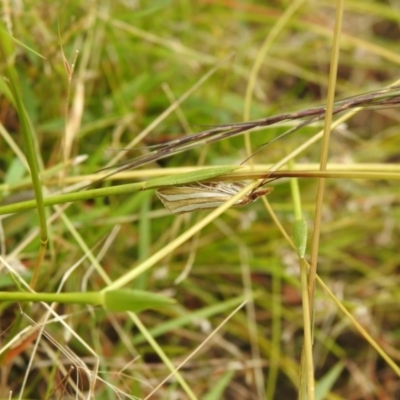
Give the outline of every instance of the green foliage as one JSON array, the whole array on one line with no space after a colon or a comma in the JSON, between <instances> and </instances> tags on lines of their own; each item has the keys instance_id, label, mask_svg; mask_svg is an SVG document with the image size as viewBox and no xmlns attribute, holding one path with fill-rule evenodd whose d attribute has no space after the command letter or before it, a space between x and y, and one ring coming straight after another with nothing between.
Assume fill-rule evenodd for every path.
<instances>
[{"instance_id":1,"label":"green foliage","mask_svg":"<svg viewBox=\"0 0 400 400\"><path fill-rule=\"evenodd\" d=\"M176 217L169 214L147 188L189 183L203 179L236 179L265 177L272 163L282 162L322 128L318 122L264 148L252 158L255 169L236 169L248 155L244 136L210 143L87 186L100 176L94 173L155 149L148 148L216 125L243 121L246 95L251 78L256 82L247 102L250 120L325 104L335 10L333 2L304 2L297 13L284 18L293 2L200 2L178 1L134 2L40 2L33 0L24 8L3 9L4 32L0 88L0 216L1 290L7 293L18 291L37 264L41 268L35 291L39 294L77 294L70 302L51 306L40 303L1 302L2 340L0 356L3 363L1 395L35 399L91 396L97 399L126 398L249 398L290 399L298 396L303 340L303 316L298 255L316 262L318 276L312 318L316 398L336 399L371 398L382 393L395 399L398 370L385 356L400 347L398 329L399 298L398 157L399 142L397 110L389 109L366 110L348 117L330 135L328 165L337 175L325 179L322 206L316 206L317 182L321 149L318 143L306 146L293 160L289 170L303 170L295 185L279 178L267 202L258 201L243 208L231 208L176 247L176 241L211 213L199 212ZM335 98L343 98L391 85L399 78L398 15L395 2L352 0L345 2L337 81ZM250 152L294 126L290 122L252 132L249 136ZM77 300L94 291L118 312L128 305L141 314L113 313ZM24 170L27 158L37 160L40 180L33 181ZM314 237L316 209L320 213L317 248L313 238L306 243L306 225ZM109 293L104 289L129 277L133 284ZM46 227L49 242L41 262L38 256ZM33 190L44 192L43 206L36 199ZM382 352L367 340L379 338ZM292 226L301 223L292 244ZM140 288L143 292L127 292L127 287ZM253 71L258 59L261 63L257 75ZM324 283L337 297L321 289ZM5 272L14 270L13 279Z\"/></svg>"},{"instance_id":2,"label":"green foliage","mask_svg":"<svg viewBox=\"0 0 400 400\"><path fill-rule=\"evenodd\" d=\"M150 309L157 309L169 306L174 303L174 300L153 293L136 290L121 289L117 290L105 291L103 304L104 308L110 311L127 311L138 312Z\"/></svg>"}]
</instances>

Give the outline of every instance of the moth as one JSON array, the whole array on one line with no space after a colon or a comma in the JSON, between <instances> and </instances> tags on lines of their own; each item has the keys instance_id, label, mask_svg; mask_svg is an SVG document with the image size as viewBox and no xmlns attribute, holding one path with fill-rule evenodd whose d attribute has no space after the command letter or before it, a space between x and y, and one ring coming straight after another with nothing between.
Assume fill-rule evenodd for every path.
<instances>
[{"instance_id":1,"label":"moth","mask_svg":"<svg viewBox=\"0 0 400 400\"><path fill-rule=\"evenodd\" d=\"M246 185L240 182L228 183L214 183L204 184L200 183L186 186L172 186L159 189L155 192L159 198L167 209L172 213L177 215L198 210L212 209L216 208L231 198L244 188ZM236 202L233 206L243 206L253 202L262 196L271 193L273 189L272 187L257 187Z\"/></svg>"}]
</instances>

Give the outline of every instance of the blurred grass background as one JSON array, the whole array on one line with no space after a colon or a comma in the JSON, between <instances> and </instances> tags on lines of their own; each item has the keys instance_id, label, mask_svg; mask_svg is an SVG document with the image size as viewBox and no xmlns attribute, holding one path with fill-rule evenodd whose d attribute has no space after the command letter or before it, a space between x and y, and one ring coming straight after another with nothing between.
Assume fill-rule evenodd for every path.
<instances>
[{"instance_id":1,"label":"blurred grass background","mask_svg":"<svg viewBox=\"0 0 400 400\"><path fill-rule=\"evenodd\" d=\"M81 154L88 154L86 162L67 169L65 183L43 182L49 192L67 184L69 177L93 173L101 168L223 58L228 60L145 138L139 146L154 145L202 129L202 126L243 121L246 88L259 48L292 2L187 1L39 2L34 0L23 3L3 2L3 21L13 37L45 58L41 58L19 45L15 61L25 105L36 134L37 154L45 171ZM136 288L167 294L175 298L180 305L156 312L143 312L138 316L175 366L182 362L242 301L249 288L246 271L250 270L255 314L243 306L180 371L194 395L202 399L297 399L303 324L297 255L291 250L260 201L242 209L231 209L132 285ZM99 376L93 397L97 399L145 398L170 372L127 316L67 304L56 309L94 353L56 322L49 323L34 352L37 331L23 331L31 325L15 303L1 306L2 346L17 338L11 349L2 353L0 397L20 394L28 362L33 362L22 396L35 399L84 397L90 387L86 373L79 368L82 361L95 374L98 360ZM389 355L399 363L400 326L399 255L399 191L397 182L360 180L328 180L319 253L318 274ZM305 1L276 37L262 63L251 102L251 119L307 108L325 103L335 8L331 1ZM182 218L169 215L150 192L131 196L113 196L73 204L64 211L113 281L167 244L204 215L204 211ZM322 399L400 399L400 386L398 376L360 336L317 287L315 317L315 373ZM337 93L337 99L388 86L399 78L400 7L394 1L345 1ZM354 165L398 163L399 158L398 109L363 110L332 134L329 162ZM84 253L61 218L49 221L50 241L37 291L54 292L68 272L63 291L100 290L105 284L86 259L73 269ZM36 211L2 217L2 255L23 275L29 275L39 247ZM195 149L150 165L166 175L169 168L240 163L246 156L243 136ZM0 142L1 198L26 195L30 187L20 184L29 175L2 132ZM256 163L274 163L305 141L318 127L308 127L272 145L255 156ZM284 227L290 232L294 216L289 184L285 181L277 185L268 200ZM25 151L17 115L3 90L0 111L2 125L21 150ZM312 229L316 180L300 180L304 216ZM173 379L162 385L150 398L185 399L190 395ZM251 135L253 149L288 128L274 127ZM318 163L319 145L312 146L296 163ZM23 311L38 324L45 310L38 303ZM70 84L62 52L71 64L76 50L80 50ZM1 290L16 290L5 273L0 278ZM179 283L175 282L185 268L191 270ZM66 381L70 375L73 382L79 376L77 387ZM64 354L68 347L76 356ZM148 179L144 167L141 179Z\"/></svg>"}]
</instances>

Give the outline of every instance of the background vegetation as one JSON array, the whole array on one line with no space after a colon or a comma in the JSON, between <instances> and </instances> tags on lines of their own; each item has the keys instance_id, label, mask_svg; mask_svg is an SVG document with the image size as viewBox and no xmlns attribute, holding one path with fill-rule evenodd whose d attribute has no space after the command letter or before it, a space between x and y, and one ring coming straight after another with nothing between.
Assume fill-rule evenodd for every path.
<instances>
[{"instance_id":1,"label":"background vegetation","mask_svg":"<svg viewBox=\"0 0 400 400\"><path fill-rule=\"evenodd\" d=\"M32 126L44 193L79 190L74 186L121 156L129 158L147 151L143 148L201 130L202 126L243 121L311 107L326 102L335 10L333 1L195 1L30 2L3 4L3 21L8 32L17 40L14 64L23 101ZM126 286L174 297L177 305L132 316L79 305L55 305L57 316L43 320L47 310L39 302L23 306L1 302L1 395L28 398L129 398L180 399L297 399L303 340L303 316L298 257L261 201L244 208L231 208ZM317 273L329 288L395 363L400 361L399 218L399 192L397 180L350 179L353 170L398 172L400 142L398 109L362 110L331 134L329 163L333 169L350 172L348 178L326 180ZM177 217L165 211L152 191L129 195L111 195L46 209L49 243L36 288L38 292L102 290L106 285L104 274L112 281L128 274L209 213L204 211ZM315 295L314 352L317 399L395 399L400 397L399 377L318 285ZM336 89L338 99L389 86L399 79L400 8L396 2L347 0L343 16L338 78ZM32 197L32 186L21 154L27 152L19 118L2 84L0 156L0 196L8 204ZM247 156L243 135L173 156L118 177L134 182L185 171L190 167L238 164ZM29 281L40 247L37 210L1 216L1 259ZM322 127L316 123L272 144L252 159L265 170L297 148ZM288 180L279 180L269 198L270 206L285 230L291 235L294 218L293 189ZM312 235L317 179L300 179L299 184L303 215ZM289 168L304 169L318 168L320 149L319 142L302 153ZM252 150L288 129L287 124L250 134ZM3 266L0 284L3 291L18 289ZM120 151L147 128L147 135L134 147L142 147L134 153ZM114 177L94 187L118 185L121 181ZM177 108L164 111L197 85ZM169 363L179 367L180 376L170 377ZM83 162L70 166L77 155L88 155ZM209 78L202 78L220 62L220 66ZM258 74L253 72L258 60L262 60ZM76 49L80 51L71 73ZM253 92L248 86L255 76ZM44 333L38 329L45 320Z\"/></svg>"}]
</instances>

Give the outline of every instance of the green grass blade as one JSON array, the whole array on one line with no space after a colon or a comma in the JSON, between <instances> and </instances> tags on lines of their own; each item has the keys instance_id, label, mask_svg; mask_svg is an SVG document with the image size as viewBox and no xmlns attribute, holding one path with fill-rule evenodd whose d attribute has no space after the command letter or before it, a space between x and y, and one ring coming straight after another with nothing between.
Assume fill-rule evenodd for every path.
<instances>
[{"instance_id":1,"label":"green grass blade","mask_svg":"<svg viewBox=\"0 0 400 400\"><path fill-rule=\"evenodd\" d=\"M0 51L3 60L6 60L6 65L5 72L14 101L15 106L19 116L21 125L21 129L26 149L26 155L30 170L35 196L36 204L39 216L40 232L40 239L41 243L39 253L36 262L31 284L34 287L38 278L42 261L43 261L48 240L48 236L45 210L44 206L42 189L39 174L39 170L37 156L34 141L34 134L31 123L28 116L23 102L17 74L13 59L15 52L11 42L10 37L5 30L0 29Z\"/></svg>"}]
</instances>

